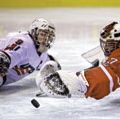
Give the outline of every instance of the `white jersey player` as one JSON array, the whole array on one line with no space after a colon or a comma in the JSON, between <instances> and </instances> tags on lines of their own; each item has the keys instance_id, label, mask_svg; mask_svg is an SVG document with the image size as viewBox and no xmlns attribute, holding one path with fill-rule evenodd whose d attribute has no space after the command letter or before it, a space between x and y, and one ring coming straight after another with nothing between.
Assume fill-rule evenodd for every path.
<instances>
[{"instance_id":1,"label":"white jersey player","mask_svg":"<svg viewBox=\"0 0 120 119\"><path fill-rule=\"evenodd\" d=\"M35 70L39 70L44 63L50 60L55 60L52 56L47 53L47 51L51 46L51 45L55 39L55 28L53 24L42 18L40 18L34 20L31 25L28 32L23 32L12 34L10 34L3 39L0 40L0 86L14 82L19 80L33 72ZM59 66L60 68L60 65Z\"/></svg>"}]
</instances>

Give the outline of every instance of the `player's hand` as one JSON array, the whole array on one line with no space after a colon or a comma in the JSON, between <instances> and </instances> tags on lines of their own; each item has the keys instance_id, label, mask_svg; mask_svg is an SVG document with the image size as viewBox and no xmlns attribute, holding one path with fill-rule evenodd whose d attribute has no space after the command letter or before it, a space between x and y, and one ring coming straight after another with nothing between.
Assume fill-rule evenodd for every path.
<instances>
[{"instance_id":1,"label":"player's hand","mask_svg":"<svg viewBox=\"0 0 120 119\"><path fill-rule=\"evenodd\" d=\"M0 51L0 76L3 76L1 77L5 76L5 75L7 72L10 65L10 60L9 56L8 56L3 52Z\"/></svg>"}]
</instances>

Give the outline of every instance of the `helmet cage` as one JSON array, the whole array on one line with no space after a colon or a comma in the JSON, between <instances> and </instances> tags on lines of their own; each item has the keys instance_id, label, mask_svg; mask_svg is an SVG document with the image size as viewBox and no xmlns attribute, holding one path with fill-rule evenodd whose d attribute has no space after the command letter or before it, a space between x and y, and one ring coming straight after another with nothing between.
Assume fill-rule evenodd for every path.
<instances>
[{"instance_id":1,"label":"helmet cage","mask_svg":"<svg viewBox=\"0 0 120 119\"><path fill-rule=\"evenodd\" d=\"M112 23L108 25L104 28L103 29L100 35L100 45L105 55L105 56L109 56L112 52L118 48L120 48L120 32L118 28L119 27L115 27L116 24L117 26L118 22L112 22Z\"/></svg>"},{"instance_id":2,"label":"helmet cage","mask_svg":"<svg viewBox=\"0 0 120 119\"><path fill-rule=\"evenodd\" d=\"M101 38L100 40L100 45L103 51L105 56L109 56L111 53L112 52L118 48L120 48L120 40L108 39L105 41L104 42Z\"/></svg>"},{"instance_id":3,"label":"helmet cage","mask_svg":"<svg viewBox=\"0 0 120 119\"><path fill-rule=\"evenodd\" d=\"M49 28L49 35L48 39L50 40L47 41L49 49L51 47L55 40L55 28L50 25L49 26L48 30Z\"/></svg>"},{"instance_id":4,"label":"helmet cage","mask_svg":"<svg viewBox=\"0 0 120 119\"><path fill-rule=\"evenodd\" d=\"M48 22L48 21L42 18L34 20L31 26L30 27L29 31L30 35L33 39L35 43L37 49L38 47L38 50L41 44L39 40L41 39L38 39L38 36L40 31L47 32L48 32L48 37L46 38L45 45L46 49L49 49L52 45L52 44L55 39L55 29L53 24Z\"/></svg>"}]
</instances>

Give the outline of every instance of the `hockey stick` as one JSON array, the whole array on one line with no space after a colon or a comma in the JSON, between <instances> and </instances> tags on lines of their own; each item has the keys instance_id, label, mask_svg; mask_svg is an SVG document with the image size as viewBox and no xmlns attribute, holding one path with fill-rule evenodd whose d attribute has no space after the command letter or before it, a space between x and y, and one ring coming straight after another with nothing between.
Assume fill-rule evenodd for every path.
<instances>
[{"instance_id":1,"label":"hockey stick","mask_svg":"<svg viewBox=\"0 0 120 119\"><path fill-rule=\"evenodd\" d=\"M97 66L95 65L100 64L98 63L104 59L104 55L100 46L97 46L87 51L80 55L85 59L85 60L91 64L93 65L91 66Z\"/></svg>"},{"instance_id":2,"label":"hockey stick","mask_svg":"<svg viewBox=\"0 0 120 119\"><path fill-rule=\"evenodd\" d=\"M93 68L99 66L99 64L103 56L102 57L103 54L101 49L100 46L97 46L87 51L80 55L84 58L84 59L92 65L92 66L86 69L83 70L85 70ZM75 73L77 74L75 75L79 76L81 72L82 71L79 71Z\"/></svg>"},{"instance_id":3,"label":"hockey stick","mask_svg":"<svg viewBox=\"0 0 120 119\"><path fill-rule=\"evenodd\" d=\"M91 61L92 66L85 69L84 70L90 69L95 67L99 66L99 59L95 59L92 63ZM77 74L75 75L79 76L81 72L82 71L79 71L75 73Z\"/></svg>"},{"instance_id":4,"label":"hockey stick","mask_svg":"<svg viewBox=\"0 0 120 119\"><path fill-rule=\"evenodd\" d=\"M92 63L91 61L92 66L89 68L92 68L98 66L99 66L99 59L95 59Z\"/></svg>"}]
</instances>

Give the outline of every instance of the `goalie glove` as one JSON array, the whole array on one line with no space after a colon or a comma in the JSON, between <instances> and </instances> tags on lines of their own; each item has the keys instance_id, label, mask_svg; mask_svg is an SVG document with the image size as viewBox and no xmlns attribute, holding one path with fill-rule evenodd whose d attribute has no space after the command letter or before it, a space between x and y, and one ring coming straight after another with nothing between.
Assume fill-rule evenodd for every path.
<instances>
[{"instance_id":1,"label":"goalie glove","mask_svg":"<svg viewBox=\"0 0 120 119\"><path fill-rule=\"evenodd\" d=\"M79 76L79 77L74 73L73 72L69 72L61 70L60 70L56 72L51 74L46 77L44 77L44 81L43 79L41 83L41 88L46 95L54 97L72 97L70 96L75 97L73 96L78 97L83 97L87 90L87 88L86 84L83 79L83 78Z\"/></svg>"},{"instance_id":2,"label":"goalie glove","mask_svg":"<svg viewBox=\"0 0 120 119\"><path fill-rule=\"evenodd\" d=\"M0 51L0 76L3 76L1 77L5 76L7 72L10 65L10 61L11 63L10 58L5 52Z\"/></svg>"},{"instance_id":3,"label":"goalie glove","mask_svg":"<svg viewBox=\"0 0 120 119\"><path fill-rule=\"evenodd\" d=\"M56 71L61 69L62 68L58 66L60 65L56 62L54 61L50 61L46 62L41 68L40 71L38 71L37 75L35 79L36 79L36 83L37 87L41 90L39 91L42 91L40 85L42 81L42 79L43 81L45 77L52 73L56 72Z\"/></svg>"}]
</instances>

